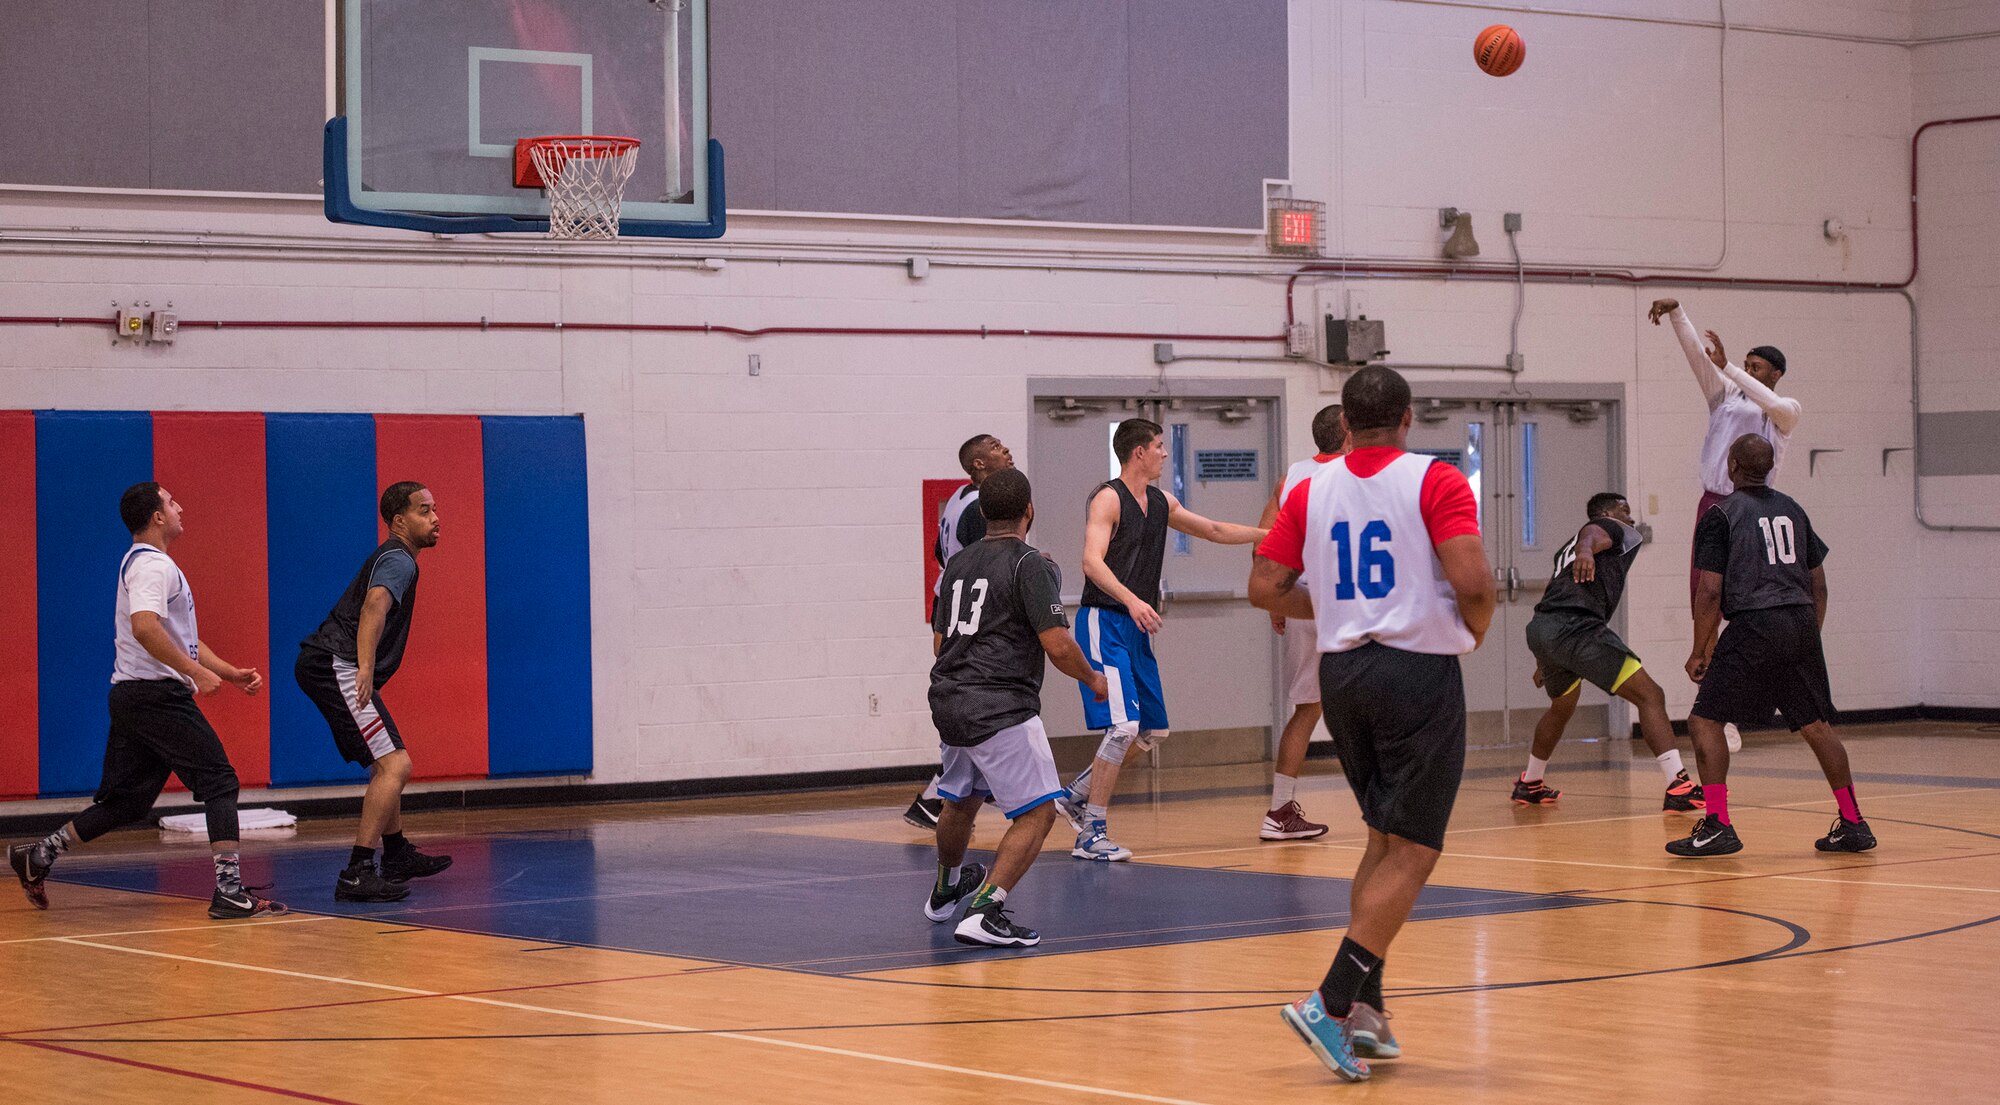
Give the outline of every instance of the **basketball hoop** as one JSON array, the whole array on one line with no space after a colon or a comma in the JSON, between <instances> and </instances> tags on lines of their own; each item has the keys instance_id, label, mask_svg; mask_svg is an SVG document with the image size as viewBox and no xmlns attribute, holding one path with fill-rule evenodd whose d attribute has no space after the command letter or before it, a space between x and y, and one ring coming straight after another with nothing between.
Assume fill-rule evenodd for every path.
<instances>
[{"instance_id":1,"label":"basketball hoop","mask_svg":"<svg viewBox=\"0 0 2000 1105\"><path fill-rule=\"evenodd\" d=\"M629 137L589 135L560 135L520 139L515 146L515 186L544 188L550 205L549 234L551 238L570 240L608 240L618 238L623 189L636 168L636 152L641 142Z\"/></svg>"}]
</instances>

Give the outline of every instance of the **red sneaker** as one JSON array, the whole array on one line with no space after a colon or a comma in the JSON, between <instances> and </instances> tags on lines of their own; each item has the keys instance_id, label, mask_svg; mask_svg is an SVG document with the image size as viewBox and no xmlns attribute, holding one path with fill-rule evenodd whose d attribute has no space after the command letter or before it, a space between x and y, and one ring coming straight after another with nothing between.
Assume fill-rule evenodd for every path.
<instances>
[{"instance_id":1,"label":"red sneaker","mask_svg":"<svg viewBox=\"0 0 2000 1105\"><path fill-rule=\"evenodd\" d=\"M1261 840L1272 841L1297 840L1316 838L1328 832L1328 826L1312 822L1305 817L1301 805L1295 800L1268 811L1259 834Z\"/></svg>"}]
</instances>

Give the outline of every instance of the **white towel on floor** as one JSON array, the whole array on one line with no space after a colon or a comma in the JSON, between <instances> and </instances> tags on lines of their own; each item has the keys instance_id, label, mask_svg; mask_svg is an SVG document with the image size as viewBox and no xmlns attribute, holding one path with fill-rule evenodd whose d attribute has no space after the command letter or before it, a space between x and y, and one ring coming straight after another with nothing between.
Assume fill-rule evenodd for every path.
<instances>
[{"instance_id":1,"label":"white towel on floor","mask_svg":"<svg viewBox=\"0 0 2000 1105\"><path fill-rule=\"evenodd\" d=\"M292 828L297 825L297 817L281 809L257 808L239 810L239 826L243 832ZM206 817L203 812L161 817L159 826L164 832L189 834L193 838L207 839Z\"/></svg>"}]
</instances>

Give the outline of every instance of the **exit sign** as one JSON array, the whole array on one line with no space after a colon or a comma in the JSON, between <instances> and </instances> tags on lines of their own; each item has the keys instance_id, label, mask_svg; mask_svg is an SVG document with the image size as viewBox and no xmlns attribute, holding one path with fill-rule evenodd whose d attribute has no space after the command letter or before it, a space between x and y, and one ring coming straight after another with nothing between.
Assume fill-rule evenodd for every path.
<instances>
[{"instance_id":1,"label":"exit sign","mask_svg":"<svg viewBox=\"0 0 2000 1105\"><path fill-rule=\"evenodd\" d=\"M1324 203L1284 198L1273 198L1270 202L1267 223L1267 248L1274 254L1297 256L1320 256L1324 239Z\"/></svg>"}]
</instances>

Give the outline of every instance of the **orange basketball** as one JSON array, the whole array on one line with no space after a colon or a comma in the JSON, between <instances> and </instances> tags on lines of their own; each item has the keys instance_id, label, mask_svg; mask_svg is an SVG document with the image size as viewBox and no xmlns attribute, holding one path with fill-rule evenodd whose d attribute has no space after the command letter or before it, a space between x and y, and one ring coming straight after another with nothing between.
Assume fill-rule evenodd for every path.
<instances>
[{"instance_id":1,"label":"orange basketball","mask_svg":"<svg viewBox=\"0 0 2000 1105\"><path fill-rule=\"evenodd\" d=\"M1505 77L1515 72L1521 65L1525 56L1525 46L1519 34L1511 26L1496 24L1483 29L1475 39L1474 56L1479 68L1488 74L1497 77Z\"/></svg>"}]
</instances>

